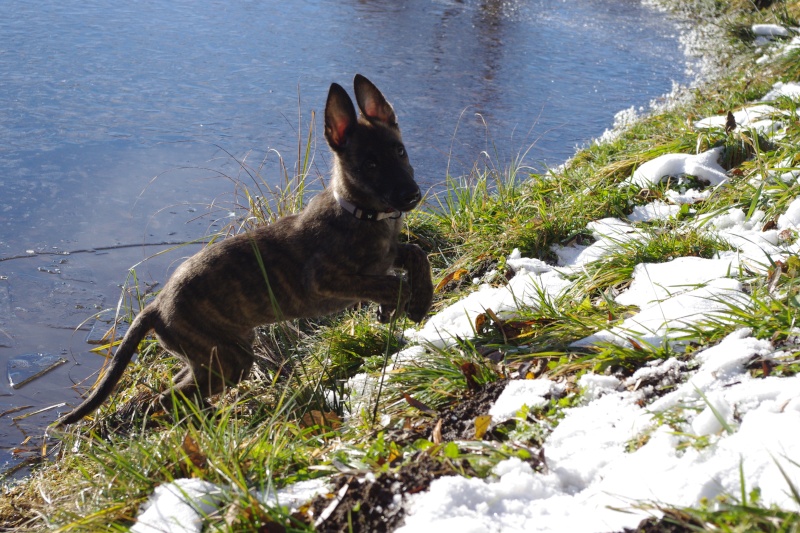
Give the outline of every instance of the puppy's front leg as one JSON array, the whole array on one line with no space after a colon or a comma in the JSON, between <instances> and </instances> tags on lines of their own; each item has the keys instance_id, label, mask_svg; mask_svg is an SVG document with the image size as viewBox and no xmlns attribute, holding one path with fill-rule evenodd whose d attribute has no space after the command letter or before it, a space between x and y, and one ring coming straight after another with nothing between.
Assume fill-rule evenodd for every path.
<instances>
[{"instance_id":1,"label":"puppy's front leg","mask_svg":"<svg viewBox=\"0 0 800 533\"><path fill-rule=\"evenodd\" d=\"M433 286L431 276L431 268L426 253L418 246L411 244L400 244L395 261L395 267L405 270L410 284L411 294L407 310L407 314L412 321L419 323L425 317L431 306L433 295Z\"/></svg>"},{"instance_id":2,"label":"puppy's front leg","mask_svg":"<svg viewBox=\"0 0 800 533\"><path fill-rule=\"evenodd\" d=\"M399 305L399 309L405 310L411 297L411 287L398 276L388 275L344 275L339 272L321 272L315 276L313 284L314 293L319 297L358 301L369 300L380 304L382 308L393 309Z\"/></svg>"}]
</instances>

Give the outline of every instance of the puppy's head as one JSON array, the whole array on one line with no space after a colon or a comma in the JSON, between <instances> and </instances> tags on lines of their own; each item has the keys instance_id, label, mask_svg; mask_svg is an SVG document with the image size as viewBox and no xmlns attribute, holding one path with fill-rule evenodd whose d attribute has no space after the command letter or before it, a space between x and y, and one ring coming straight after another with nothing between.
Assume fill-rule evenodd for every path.
<instances>
[{"instance_id":1,"label":"puppy's head","mask_svg":"<svg viewBox=\"0 0 800 533\"><path fill-rule=\"evenodd\" d=\"M366 77L356 74L354 82L356 99L360 113L358 117L351 99L343 88L334 82L330 88L325 110L325 137L335 156L334 177L336 190L359 207L379 211L408 211L416 207L421 199L420 190L414 179L414 172L404 146L394 110L379 90Z\"/></svg>"}]
</instances>

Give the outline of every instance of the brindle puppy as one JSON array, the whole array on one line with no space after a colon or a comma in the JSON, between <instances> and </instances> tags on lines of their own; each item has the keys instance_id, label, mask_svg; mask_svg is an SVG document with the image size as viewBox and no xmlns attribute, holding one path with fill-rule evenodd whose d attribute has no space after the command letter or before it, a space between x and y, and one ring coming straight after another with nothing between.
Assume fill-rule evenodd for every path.
<instances>
[{"instance_id":1,"label":"brindle puppy","mask_svg":"<svg viewBox=\"0 0 800 533\"><path fill-rule=\"evenodd\" d=\"M333 153L332 183L299 213L209 246L180 265L155 299L133 321L98 385L83 403L57 421L61 425L73 423L92 412L109 397L144 336L152 329L165 349L186 361L186 365L175 377L173 391L195 399L213 395L247 377L254 361L253 344L255 326L291 319L316 317L340 311L366 299L379 303L379 320L386 322L395 314L406 313L413 321L420 322L430 309L433 291L429 262L424 252L415 245L397 243L404 212L415 209L421 198L393 110L380 91L366 78L356 74L354 82L356 100L361 113L359 117L347 92L335 82L330 88L325 109L325 137ZM169 407L174 392L167 390L158 397L161 405ZM394 274L395 269L405 270L405 279Z\"/></svg>"}]
</instances>

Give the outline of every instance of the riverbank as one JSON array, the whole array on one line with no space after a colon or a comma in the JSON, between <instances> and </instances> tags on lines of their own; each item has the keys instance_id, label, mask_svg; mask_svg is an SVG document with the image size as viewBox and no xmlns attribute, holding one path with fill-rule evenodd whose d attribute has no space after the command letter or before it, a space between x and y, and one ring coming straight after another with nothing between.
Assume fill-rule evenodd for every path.
<instances>
[{"instance_id":1,"label":"riverbank","mask_svg":"<svg viewBox=\"0 0 800 533\"><path fill-rule=\"evenodd\" d=\"M152 344L126 375L123 391L92 423L65 434L56 457L20 482L6 486L0 508L0 528L84 530L134 526L137 531L169 530L172 515L187 532L203 527L245 531L430 530L446 527L469 531L621 531L654 516L644 531L665 531L664 518L688 528L706 523L755 530L792 530L799 525L800 450L792 432L800 420L800 392L797 329L800 204L800 122L797 114L800 47L794 47L800 2L778 2L758 10L745 2L723 7L700 1L689 4L694 20L705 21L686 36L692 47L707 46L702 83L575 155L571 161L550 173L529 175L523 160L477 169L409 219L407 238L427 248L436 269L438 302L422 329L407 329L397 342L403 323L380 329L366 309L317 324L293 324L264 330L260 340L265 361L251 381L220 399L214 419L190 414L176 424L135 415L136 395L164 385L173 362L163 362Z\"/></svg>"}]
</instances>

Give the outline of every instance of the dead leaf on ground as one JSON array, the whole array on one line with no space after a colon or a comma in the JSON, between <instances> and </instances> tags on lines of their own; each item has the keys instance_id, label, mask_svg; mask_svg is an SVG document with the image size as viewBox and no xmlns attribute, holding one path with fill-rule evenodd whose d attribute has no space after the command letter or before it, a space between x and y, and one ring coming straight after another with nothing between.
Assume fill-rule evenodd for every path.
<instances>
[{"instance_id":1,"label":"dead leaf on ground","mask_svg":"<svg viewBox=\"0 0 800 533\"><path fill-rule=\"evenodd\" d=\"M776 290L782 274L787 266L780 260L775 262L774 266L771 266L768 270L768 291L771 295Z\"/></svg>"},{"instance_id":2,"label":"dead leaf on ground","mask_svg":"<svg viewBox=\"0 0 800 533\"><path fill-rule=\"evenodd\" d=\"M461 279L464 275L470 273L465 269L459 269L446 275L436 286L434 291L437 293L444 289L445 286L452 281L457 281Z\"/></svg>"},{"instance_id":3,"label":"dead leaf on ground","mask_svg":"<svg viewBox=\"0 0 800 533\"><path fill-rule=\"evenodd\" d=\"M627 339L629 343L630 342L633 348L638 351L642 351L644 350L640 343L630 337Z\"/></svg>"},{"instance_id":4,"label":"dead leaf on ground","mask_svg":"<svg viewBox=\"0 0 800 533\"><path fill-rule=\"evenodd\" d=\"M334 412L322 412L318 410L312 410L304 414L302 418L302 427L307 428L316 428L315 432L317 434L326 432L330 430L337 430L342 424L340 417Z\"/></svg>"},{"instance_id":5,"label":"dead leaf on ground","mask_svg":"<svg viewBox=\"0 0 800 533\"><path fill-rule=\"evenodd\" d=\"M471 362L465 362L460 365L460 369L465 378L468 390L475 392L481 389L481 387L475 378L478 374L478 368L476 364Z\"/></svg>"},{"instance_id":6,"label":"dead leaf on ground","mask_svg":"<svg viewBox=\"0 0 800 533\"><path fill-rule=\"evenodd\" d=\"M185 456L194 467L194 469L185 473L193 476L196 475L195 470L205 470L207 463L207 457L201 450L199 446L192 436L187 433L183 440L182 447Z\"/></svg>"},{"instance_id":7,"label":"dead leaf on ground","mask_svg":"<svg viewBox=\"0 0 800 533\"><path fill-rule=\"evenodd\" d=\"M432 440L434 444L438 445L443 442L442 432L442 428L443 420L439 419L436 424L432 432Z\"/></svg>"},{"instance_id":8,"label":"dead leaf on ground","mask_svg":"<svg viewBox=\"0 0 800 533\"><path fill-rule=\"evenodd\" d=\"M422 402L415 399L406 393L403 393L404 398L409 405L427 414L436 414L436 410L428 406Z\"/></svg>"},{"instance_id":9,"label":"dead leaf on ground","mask_svg":"<svg viewBox=\"0 0 800 533\"><path fill-rule=\"evenodd\" d=\"M485 332L485 328L488 326L487 321L488 316L484 313L483 313L476 316L475 321L475 329L476 333L481 334Z\"/></svg>"},{"instance_id":10,"label":"dead leaf on ground","mask_svg":"<svg viewBox=\"0 0 800 533\"><path fill-rule=\"evenodd\" d=\"M481 440L488 430L490 426L492 419L492 415L480 415L475 418L475 440Z\"/></svg>"}]
</instances>

